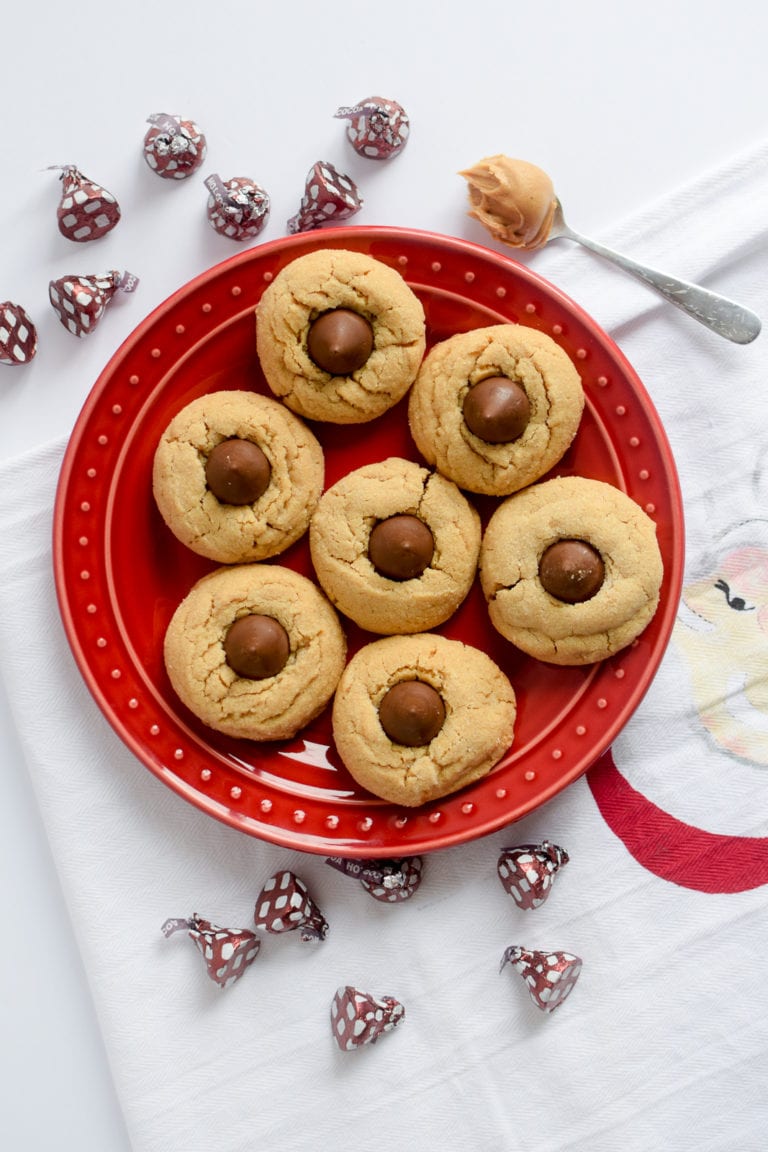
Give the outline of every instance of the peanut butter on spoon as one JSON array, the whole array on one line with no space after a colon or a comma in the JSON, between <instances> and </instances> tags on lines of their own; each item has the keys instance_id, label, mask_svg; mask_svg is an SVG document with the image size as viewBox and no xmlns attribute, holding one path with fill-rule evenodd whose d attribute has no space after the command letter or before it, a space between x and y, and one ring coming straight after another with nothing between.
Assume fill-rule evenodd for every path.
<instances>
[{"instance_id":1,"label":"peanut butter on spoon","mask_svg":"<svg viewBox=\"0 0 768 1152\"><path fill-rule=\"evenodd\" d=\"M544 245L549 238L557 202L552 180L542 169L526 161L515 159L499 154L484 159L459 174L467 180L471 208L469 215L479 221L496 240L516 248L534 250Z\"/></svg>"},{"instance_id":2,"label":"peanut butter on spoon","mask_svg":"<svg viewBox=\"0 0 768 1152\"><path fill-rule=\"evenodd\" d=\"M614 264L660 294L663 298L713 332L737 344L749 344L761 332L761 320L755 313L734 301L690 282L643 264L577 232L566 223L561 205L549 176L532 163L498 155L482 160L472 167L459 173L468 181L471 208L469 215L479 221L495 240L519 249L532 251L542 247L550 240L565 239L579 244Z\"/></svg>"}]
</instances>

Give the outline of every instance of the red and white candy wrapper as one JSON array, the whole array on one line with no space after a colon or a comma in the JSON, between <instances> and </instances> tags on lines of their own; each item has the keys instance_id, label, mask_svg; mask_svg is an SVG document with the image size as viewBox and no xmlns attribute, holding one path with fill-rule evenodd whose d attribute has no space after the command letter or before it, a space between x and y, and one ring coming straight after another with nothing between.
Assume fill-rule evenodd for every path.
<instances>
[{"instance_id":1,"label":"red and white candy wrapper","mask_svg":"<svg viewBox=\"0 0 768 1152\"><path fill-rule=\"evenodd\" d=\"M347 875L360 881L365 890L374 898L382 902L398 903L408 899L415 893L421 882L424 862L421 856L388 859L354 860L339 857L328 857L326 863Z\"/></svg>"},{"instance_id":2,"label":"red and white candy wrapper","mask_svg":"<svg viewBox=\"0 0 768 1152\"><path fill-rule=\"evenodd\" d=\"M573 989L581 971L582 961L579 957L564 951L535 951L517 946L510 946L504 952L500 967L500 972L508 962L523 978L533 1001L540 1010L549 1013L561 1005Z\"/></svg>"},{"instance_id":3,"label":"red and white candy wrapper","mask_svg":"<svg viewBox=\"0 0 768 1152\"><path fill-rule=\"evenodd\" d=\"M51 281L49 285L49 298L54 309L65 328L75 336L84 337L90 334L98 324L107 306L117 292L133 292L139 283L138 278L131 273L111 271L102 274L92 275L67 275Z\"/></svg>"},{"instance_id":4,"label":"red and white candy wrapper","mask_svg":"<svg viewBox=\"0 0 768 1152\"><path fill-rule=\"evenodd\" d=\"M337 991L331 1004L331 1024L334 1038L341 1051L350 1051L376 1042L381 1035L392 1030L404 1019L405 1013L404 1005L392 997L375 998L350 986L342 986Z\"/></svg>"},{"instance_id":5,"label":"red and white candy wrapper","mask_svg":"<svg viewBox=\"0 0 768 1152\"><path fill-rule=\"evenodd\" d=\"M35 326L23 308L17 304L7 301L0 304L0 364L16 366L28 363L34 358L37 350L37 334Z\"/></svg>"},{"instance_id":6,"label":"red and white candy wrapper","mask_svg":"<svg viewBox=\"0 0 768 1152\"><path fill-rule=\"evenodd\" d=\"M113 229L120 220L121 211L116 199L111 193L85 176L73 165L51 166L60 171L62 184L61 198L57 211L58 229L64 237L75 242L85 242L101 238Z\"/></svg>"},{"instance_id":7,"label":"red and white candy wrapper","mask_svg":"<svg viewBox=\"0 0 768 1152\"><path fill-rule=\"evenodd\" d=\"M335 114L335 118L350 120L345 133L348 139L360 156L376 160L385 160L398 154L406 144L409 135L410 125L409 119L403 107L397 102L377 96L371 96L353 106L339 108Z\"/></svg>"},{"instance_id":8,"label":"red and white candy wrapper","mask_svg":"<svg viewBox=\"0 0 768 1152\"><path fill-rule=\"evenodd\" d=\"M186 930L203 956L209 977L223 989L234 983L255 960L259 952L261 941L252 931L245 929L230 929L222 928L194 914L190 919L168 919L162 926L163 934L168 937L181 930Z\"/></svg>"},{"instance_id":9,"label":"red and white candy wrapper","mask_svg":"<svg viewBox=\"0 0 768 1152\"><path fill-rule=\"evenodd\" d=\"M257 929L272 934L280 934L298 929L302 942L314 942L324 940L328 931L328 924L311 898L303 881L289 870L276 872L264 886L257 899L254 912L254 921Z\"/></svg>"},{"instance_id":10,"label":"red and white candy wrapper","mask_svg":"<svg viewBox=\"0 0 768 1152\"><path fill-rule=\"evenodd\" d=\"M145 135L143 145L144 157L149 167L158 175L166 179L182 180L197 170L203 162L207 151L206 138L194 122L175 115L162 113L150 115L147 119L152 126Z\"/></svg>"},{"instance_id":11,"label":"red and white candy wrapper","mask_svg":"<svg viewBox=\"0 0 768 1152\"><path fill-rule=\"evenodd\" d=\"M236 176L224 182L217 173L208 177L204 182L209 194L207 206L207 217L212 227L220 234L236 241L245 241L258 235L265 226L270 208L270 199L264 189L248 178Z\"/></svg>"},{"instance_id":12,"label":"red and white candy wrapper","mask_svg":"<svg viewBox=\"0 0 768 1152\"><path fill-rule=\"evenodd\" d=\"M525 845L503 849L497 863L498 874L505 891L512 896L519 908L529 910L539 907L549 896L555 875L569 860L568 853L564 849L545 840L537 845Z\"/></svg>"},{"instance_id":13,"label":"red and white candy wrapper","mask_svg":"<svg viewBox=\"0 0 768 1152\"><path fill-rule=\"evenodd\" d=\"M301 200L298 213L287 221L288 232L292 234L308 231L329 223L336 223L357 213L363 205L363 200L357 187L350 177L339 172L331 163L320 161L314 165L307 175L304 194Z\"/></svg>"}]
</instances>

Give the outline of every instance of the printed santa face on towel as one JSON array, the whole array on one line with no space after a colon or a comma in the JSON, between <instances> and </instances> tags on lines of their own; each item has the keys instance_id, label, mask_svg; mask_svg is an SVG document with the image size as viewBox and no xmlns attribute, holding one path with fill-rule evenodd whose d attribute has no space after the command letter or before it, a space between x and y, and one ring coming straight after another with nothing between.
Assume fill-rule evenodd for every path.
<instances>
[{"instance_id":1,"label":"printed santa face on towel","mask_svg":"<svg viewBox=\"0 0 768 1152\"><path fill-rule=\"evenodd\" d=\"M737 757L768 767L768 565L768 524L754 522L742 525L724 538L720 559L708 574L684 587L682 608L674 638L686 657L695 702L701 721L717 744Z\"/></svg>"},{"instance_id":2,"label":"printed santa face on towel","mask_svg":"<svg viewBox=\"0 0 768 1152\"><path fill-rule=\"evenodd\" d=\"M684 588L672 642L645 706L587 778L603 817L639 863L664 879L703 892L740 892L768 883L768 844L764 799L768 765L768 520L754 519L729 526L705 549Z\"/></svg>"}]
</instances>

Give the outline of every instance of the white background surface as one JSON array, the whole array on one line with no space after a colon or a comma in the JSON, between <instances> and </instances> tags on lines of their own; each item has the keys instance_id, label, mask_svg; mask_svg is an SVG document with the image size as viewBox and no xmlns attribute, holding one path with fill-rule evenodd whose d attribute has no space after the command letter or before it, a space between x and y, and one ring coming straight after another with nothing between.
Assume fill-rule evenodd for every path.
<instances>
[{"instance_id":1,"label":"white background surface","mask_svg":"<svg viewBox=\"0 0 768 1152\"><path fill-rule=\"evenodd\" d=\"M550 171L573 226L597 238L613 222L766 134L768 9L754 0L727 5L683 0L627 6L606 0L559 1L532 5L499 0L421 5L400 0L336 10L303 0L283 5L134 0L133 4L14 4L4 13L0 100L4 115L0 191L0 299L22 303L37 324L41 348L33 365L17 369L0 366L0 454L3 459L68 431L103 365L136 324L180 284L241 248L214 234L205 221L203 174L250 175L268 188L274 207L262 240L278 238L298 205L307 169L318 159L331 160L358 180L367 202L354 223L413 226L485 241L485 234L465 216L465 191L456 171L495 151L526 158ZM0 1143L9 1150L76 1149L122 1152L128 1147L80 961L34 797L4 700L0 700L3 795L0 807L0 880L5 928L0 956L3 1021L0 1055ZM48 280L68 272L95 273L109 268L133 271L142 280L135 296L115 299L95 334L80 342L64 331L47 302ZM73 163L117 195L124 217L115 232L91 245L73 245L58 234L55 215L60 184L47 165ZM334 109L375 93L400 100L412 116L412 138L401 157L381 166L362 161L348 147ZM157 179L140 158L147 115L165 110L194 118L209 138L209 155L201 174L180 184ZM684 276L671 250L666 267Z\"/></svg>"}]
</instances>

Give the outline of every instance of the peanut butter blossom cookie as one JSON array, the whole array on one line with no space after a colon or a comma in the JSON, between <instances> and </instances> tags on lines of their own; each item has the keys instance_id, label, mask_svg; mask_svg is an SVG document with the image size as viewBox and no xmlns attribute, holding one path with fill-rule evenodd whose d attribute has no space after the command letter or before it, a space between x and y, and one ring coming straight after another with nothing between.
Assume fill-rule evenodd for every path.
<instances>
[{"instance_id":1,"label":"peanut butter blossom cookie","mask_svg":"<svg viewBox=\"0 0 768 1152\"><path fill-rule=\"evenodd\" d=\"M265 559L282 553L305 532L324 484L324 459L321 445L301 420L272 398L244 391L223 391L204 395L181 410L164 431L154 457L153 492L162 517L175 536L193 551L223 564Z\"/></svg>"},{"instance_id":2,"label":"peanut butter blossom cookie","mask_svg":"<svg viewBox=\"0 0 768 1152\"><path fill-rule=\"evenodd\" d=\"M392 457L350 472L324 493L311 520L309 539L312 559L319 582L336 607L363 628L381 634L422 632L447 620L467 595L475 577L481 537L480 516L457 487L438 473L407 459Z\"/></svg>"},{"instance_id":3,"label":"peanut butter blossom cookie","mask_svg":"<svg viewBox=\"0 0 768 1152\"><path fill-rule=\"evenodd\" d=\"M218 569L198 581L174 613L166 633L164 648L165 664L172 686L183 703L209 727L233 737L263 741L290 738L323 710L335 690L346 659L346 639L334 609L314 583L290 569L276 565L246 564Z\"/></svg>"},{"instance_id":4,"label":"peanut butter blossom cookie","mask_svg":"<svg viewBox=\"0 0 768 1152\"><path fill-rule=\"evenodd\" d=\"M486 775L513 743L516 706L514 690L506 677L488 655L469 645L434 634L424 633L410 636L392 636L372 642L357 652L342 674L333 704L333 731L336 748L350 774L363 788L392 803L413 807L449 794Z\"/></svg>"},{"instance_id":5,"label":"peanut butter blossom cookie","mask_svg":"<svg viewBox=\"0 0 768 1152\"><path fill-rule=\"evenodd\" d=\"M425 353L425 318L421 303L397 271L365 254L341 249L324 249L299 257L284 268L263 294L256 311L257 352L270 390L295 412L310 419L341 424L364 422L374 419L395 404L411 386Z\"/></svg>"},{"instance_id":6,"label":"peanut butter blossom cookie","mask_svg":"<svg viewBox=\"0 0 768 1152\"><path fill-rule=\"evenodd\" d=\"M608 483L581 477L562 477L540 483L509 497L494 511L483 538L480 559L481 582L493 626L516 647L541 660L560 665L581 665L604 659L631 643L650 622L658 606L663 567L654 523L630 497Z\"/></svg>"},{"instance_id":7,"label":"peanut butter blossom cookie","mask_svg":"<svg viewBox=\"0 0 768 1152\"><path fill-rule=\"evenodd\" d=\"M461 333L435 345L425 359L409 395L409 421L412 435L425 460L462 488L474 493L505 496L538 480L562 458L578 430L585 402L580 376L567 354L548 335L522 325L500 324Z\"/></svg>"}]
</instances>

